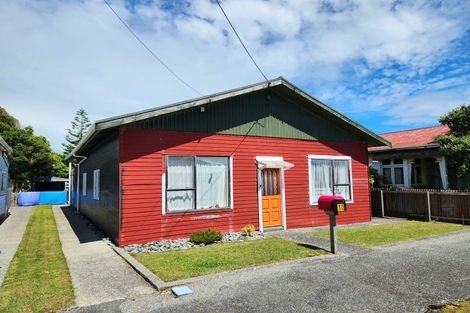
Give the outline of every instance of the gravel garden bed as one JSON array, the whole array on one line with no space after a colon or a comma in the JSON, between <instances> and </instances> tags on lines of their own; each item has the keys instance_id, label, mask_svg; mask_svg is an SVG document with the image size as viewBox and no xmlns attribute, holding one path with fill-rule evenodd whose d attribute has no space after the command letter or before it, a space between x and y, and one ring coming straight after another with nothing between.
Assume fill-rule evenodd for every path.
<instances>
[{"instance_id":1,"label":"gravel garden bed","mask_svg":"<svg viewBox=\"0 0 470 313\"><path fill-rule=\"evenodd\" d=\"M155 253L167 251L169 250L186 249L206 246L203 244L195 244L191 242L187 239L178 239L174 240L164 240L142 244L132 244L123 248L129 253ZM221 244L230 242L243 241L256 240L260 239L265 238L264 234L257 232L254 233L250 236L246 235L241 232L225 232L222 240L214 243L215 244Z\"/></svg>"}]
</instances>

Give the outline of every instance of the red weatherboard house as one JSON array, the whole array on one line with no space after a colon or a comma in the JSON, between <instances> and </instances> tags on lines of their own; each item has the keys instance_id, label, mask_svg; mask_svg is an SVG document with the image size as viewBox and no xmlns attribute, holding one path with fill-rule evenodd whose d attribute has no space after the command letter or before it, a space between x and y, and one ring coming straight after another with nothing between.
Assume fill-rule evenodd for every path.
<instances>
[{"instance_id":1,"label":"red weatherboard house","mask_svg":"<svg viewBox=\"0 0 470 313\"><path fill-rule=\"evenodd\" d=\"M212 228L224 231L239 231L245 224L253 224L260 231L326 225L329 218L318 209L317 200L321 194L339 194L347 199L348 211L338 217L339 223L352 223L369 221L371 217L368 180L368 147L389 144L385 140L312 97L282 78L163 107L98 121L69 157L76 157L80 163L75 170L74 206L106 232L121 246L158 240L188 237L191 232Z\"/></svg>"}]
</instances>

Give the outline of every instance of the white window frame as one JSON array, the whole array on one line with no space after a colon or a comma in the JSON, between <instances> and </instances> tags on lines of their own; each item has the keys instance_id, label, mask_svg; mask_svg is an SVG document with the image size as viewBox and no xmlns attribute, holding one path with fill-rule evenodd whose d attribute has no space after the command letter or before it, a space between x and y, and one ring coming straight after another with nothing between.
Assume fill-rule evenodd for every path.
<instances>
[{"instance_id":1,"label":"white window frame","mask_svg":"<svg viewBox=\"0 0 470 313\"><path fill-rule=\"evenodd\" d=\"M321 155L308 155L308 170L309 192L309 201L310 205L318 205L318 199L315 199L313 195L312 184L311 182L313 169L312 169L311 160L344 160L349 161L349 166L350 188L350 195L351 199L346 201L346 203L354 203L353 181L352 168L352 158L349 156L341 156Z\"/></svg>"},{"instance_id":2,"label":"white window frame","mask_svg":"<svg viewBox=\"0 0 470 313\"><path fill-rule=\"evenodd\" d=\"M82 196L86 196L87 194L87 173L83 173L82 176Z\"/></svg>"},{"instance_id":3,"label":"white window frame","mask_svg":"<svg viewBox=\"0 0 470 313\"><path fill-rule=\"evenodd\" d=\"M0 188L0 190L1 192L6 191L7 187L6 185L7 185L6 181L7 173L3 172L0 172L0 179L1 177L0 185L1 183Z\"/></svg>"},{"instance_id":4,"label":"white window frame","mask_svg":"<svg viewBox=\"0 0 470 313\"><path fill-rule=\"evenodd\" d=\"M407 180L405 169L405 163L406 163L404 159L396 158L402 160L402 164L395 164L394 159L385 159L390 161L390 164L386 165L383 164L384 159L380 161L381 169L381 175L384 176L383 174L383 170L386 169L390 169L391 173L391 183L389 184L385 184L385 183L382 185L389 186L393 186L404 187L406 183L406 178ZM401 168L402 170L403 183L399 184L395 183L395 168Z\"/></svg>"},{"instance_id":5,"label":"white window frame","mask_svg":"<svg viewBox=\"0 0 470 313\"><path fill-rule=\"evenodd\" d=\"M100 200L100 169L95 169L93 172L93 199L96 200Z\"/></svg>"},{"instance_id":6,"label":"white window frame","mask_svg":"<svg viewBox=\"0 0 470 313\"><path fill-rule=\"evenodd\" d=\"M215 155L173 155L165 155L165 166L164 171L162 175L162 215L189 212L196 212L216 210L233 209L234 200L233 195L233 159L231 156ZM181 210L167 211L167 197L168 173L167 175L168 167L168 157L193 157L195 162L196 157L213 157L228 158L229 172L229 176L228 180L230 185L229 188L229 199L228 197L229 204L227 207L217 208L213 208L197 209L197 198L195 198L195 208L188 210ZM195 194L197 194L197 186L195 186ZM196 168L194 174L196 177ZM194 167L196 164L194 161Z\"/></svg>"},{"instance_id":7,"label":"white window frame","mask_svg":"<svg viewBox=\"0 0 470 313\"><path fill-rule=\"evenodd\" d=\"M8 190L9 186L9 179L8 172L3 172L2 178L3 190L6 191Z\"/></svg>"}]
</instances>

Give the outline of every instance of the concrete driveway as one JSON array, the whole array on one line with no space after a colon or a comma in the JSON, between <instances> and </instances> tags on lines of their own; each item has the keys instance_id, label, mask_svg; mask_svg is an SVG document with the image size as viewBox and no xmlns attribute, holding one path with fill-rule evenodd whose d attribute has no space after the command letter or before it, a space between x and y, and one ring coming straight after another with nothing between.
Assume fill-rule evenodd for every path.
<instances>
[{"instance_id":1,"label":"concrete driveway","mask_svg":"<svg viewBox=\"0 0 470 313\"><path fill-rule=\"evenodd\" d=\"M129 298L144 294L151 294L157 292L140 276L100 238L88 227L84 219L79 215L75 214L71 208L54 206L53 210L62 247L72 279L75 297L75 306L84 307L100 303Z\"/></svg>"},{"instance_id":2,"label":"concrete driveway","mask_svg":"<svg viewBox=\"0 0 470 313\"><path fill-rule=\"evenodd\" d=\"M194 291L193 295L175 299L168 291L155 295L146 295L74 310L73 312L262 312L424 312L429 304L435 304L445 299L453 300L470 295L470 230L462 232L374 249L361 253L318 259L314 258L222 274L217 278L204 279L190 285Z\"/></svg>"},{"instance_id":3,"label":"concrete driveway","mask_svg":"<svg viewBox=\"0 0 470 313\"><path fill-rule=\"evenodd\" d=\"M1 286L8 268L21 241L31 214L31 207L12 207L10 210L11 215L5 219L0 219L0 286Z\"/></svg>"}]
</instances>

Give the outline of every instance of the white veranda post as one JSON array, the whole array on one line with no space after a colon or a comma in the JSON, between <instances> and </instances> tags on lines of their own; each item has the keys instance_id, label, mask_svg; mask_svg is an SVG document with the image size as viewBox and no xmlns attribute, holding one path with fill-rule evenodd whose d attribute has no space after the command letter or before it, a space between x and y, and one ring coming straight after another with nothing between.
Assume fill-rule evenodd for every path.
<instances>
[{"instance_id":1,"label":"white veranda post","mask_svg":"<svg viewBox=\"0 0 470 313\"><path fill-rule=\"evenodd\" d=\"M404 183L407 188L411 187L412 177L412 169L413 159L405 159L403 160L404 178Z\"/></svg>"},{"instance_id":2,"label":"white veranda post","mask_svg":"<svg viewBox=\"0 0 470 313\"><path fill-rule=\"evenodd\" d=\"M445 157L436 158L439 165L440 174L441 176L443 189L447 189L448 188L448 184L446 166L446 161Z\"/></svg>"}]
</instances>

